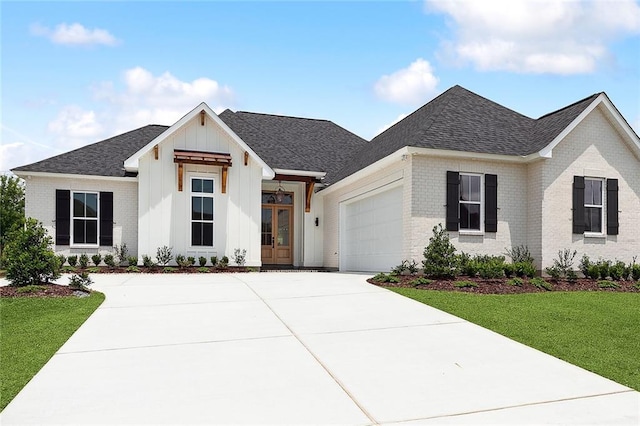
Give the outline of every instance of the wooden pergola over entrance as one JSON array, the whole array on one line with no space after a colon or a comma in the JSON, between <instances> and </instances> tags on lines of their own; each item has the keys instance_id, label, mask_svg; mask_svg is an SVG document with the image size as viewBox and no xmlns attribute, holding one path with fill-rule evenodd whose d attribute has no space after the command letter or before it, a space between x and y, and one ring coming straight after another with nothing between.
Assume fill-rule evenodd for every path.
<instances>
[{"instance_id":1,"label":"wooden pergola over entrance","mask_svg":"<svg viewBox=\"0 0 640 426\"><path fill-rule=\"evenodd\" d=\"M291 175L285 174L276 174L273 180L280 181L301 182L305 182L305 212L311 212L311 199L313 192L315 184L319 182L319 181L316 177L310 176Z\"/></svg>"},{"instance_id":2,"label":"wooden pergola over entrance","mask_svg":"<svg viewBox=\"0 0 640 426\"><path fill-rule=\"evenodd\" d=\"M183 192L183 177L184 173L183 168L183 164L196 164L201 165L220 166L222 169L221 184L221 192L226 194L226 190L228 167L232 167L232 158L230 154L224 153L184 150L174 150L174 163L178 164L178 190Z\"/></svg>"}]
</instances>

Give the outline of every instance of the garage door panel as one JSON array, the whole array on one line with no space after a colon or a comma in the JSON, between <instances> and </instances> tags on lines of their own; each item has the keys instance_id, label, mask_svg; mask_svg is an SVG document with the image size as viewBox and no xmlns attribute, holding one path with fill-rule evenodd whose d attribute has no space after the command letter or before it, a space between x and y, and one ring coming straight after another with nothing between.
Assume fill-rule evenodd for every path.
<instances>
[{"instance_id":1,"label":"garage door panel","mask_svg":"<svg viewBox=\"0 0 640 426\"><path fill-rule=\"evenodd\" d=\"M401 262L402 248L402 187L397 187L345 205L345 208L341 210L344 215L343 228L344 234L342 252L342 262L341 269L349 271L387 271Z\"/></svg>"}]
</instances>

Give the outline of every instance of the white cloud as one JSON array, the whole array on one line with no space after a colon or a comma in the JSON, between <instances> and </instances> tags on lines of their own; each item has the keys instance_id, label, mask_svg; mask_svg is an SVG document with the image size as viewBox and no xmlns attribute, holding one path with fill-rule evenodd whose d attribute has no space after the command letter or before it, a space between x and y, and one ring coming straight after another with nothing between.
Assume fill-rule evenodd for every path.
<instances>
[{"instance_id":1,"label":"white cloud","mask_svg":"<svg viewBox=\"0 0 640 426\"><path fill-rule=\"evenodd\" d=\"M95 111L87 111L75 105L69 105L60 110L56 118L48 124L48 130L58 137L60 147L69 149L84 145L87 141L97 137L103 132L103 127L97 120Z\"/></svg>"},{"instance_id":2,"label":"white cloud","mask_svg":"<svg viewBox=\"0 0 640 426\"><path fill-rule=\"evenodd\" d=\"M420 57L406 68L401 69L389 75L382 76L374 85L374 90L377 96L385 100L398 103L413 105L425 102L436 93L436 87L439 81L435 75L429 62Z\"/></svg>"},{"instance_id":3,"label":"white cloud","mask_svg":"<svg viewBox=\"0 0 640 426\"><path fill-rule=\"evenodd\" d=\"M89 29L78 23L68 24L64 23L57 25L54 30L36 23L31 25L30 30L33 35L46 37L56 44L69 45L102 45L113 46L117 44L118 40L106 30L97 28Z\"/></svg>"},{"instance_id":4,"label":"white cloud","mask_svg":"<svg viewBox=\"0 0 640 426\"><path fill-rule=\"evenodd\" d=\"M379 128L375 134L376 136L380 134L405 118L410 114L404 113L402 113L393 121Z\"/></svg>"},{"instance_id":5,"label":"white cloud","mask_svg":"<svg viewBox=\"0 0 640 426\"><path fill-rule=\"evenodd\" d=\"M440 55L462 63L471 62L478 70L502 70L527 73L577 74L593 72L608 55L607 44L620 37L640 33L640 5L632 0L569 1L547 0L498 0L476 1L454 0L426 0L427 12L447 14L450 19L449 23L455 34L455 39L444 42Z\"/></svg>"}]
</instances>

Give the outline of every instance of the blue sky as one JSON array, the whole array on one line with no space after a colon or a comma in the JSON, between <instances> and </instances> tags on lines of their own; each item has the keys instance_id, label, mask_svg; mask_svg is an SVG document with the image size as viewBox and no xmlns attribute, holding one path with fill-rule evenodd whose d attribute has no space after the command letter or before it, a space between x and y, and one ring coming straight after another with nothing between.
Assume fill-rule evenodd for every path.
<instances>
[{"instance_id":1,"label":"blue sky","mask_svg":"<svg viewBox=\"0 0 640 426\"><path fill-rule=\"evenodd\" d=\"M328 119L367 139L452 86L457 84L528 116L537 117L604 90L637 133L640 128L640 2L631 0L554 1L536 0L486 1L424 1L402 2L1 2L1 121L0 172L26 164L148 124L172 124L203 100L218 112L229 109Z\"/></svg>"}]
</instances>

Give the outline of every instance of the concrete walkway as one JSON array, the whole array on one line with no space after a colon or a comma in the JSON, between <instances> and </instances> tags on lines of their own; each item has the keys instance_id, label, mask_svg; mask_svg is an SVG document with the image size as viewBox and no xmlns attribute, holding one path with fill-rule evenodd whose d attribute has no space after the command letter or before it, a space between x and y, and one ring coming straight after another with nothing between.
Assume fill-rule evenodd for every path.
<instances>
[{"instance_id":1,"label":"concrete walkway","mask_svg":"<svg viewBox=\"0 0 640 426\"><path fill-rule=\"evenodd\" d=\"M251 273L247 274L158 275L94 275L95 288L106 293L106 301L69 340L0 415L1 424L246 424L542 424L638 424L640 420L640 393L440 311L366 283L364 275L313 273Z\"/></svg>"}]
</instances>

